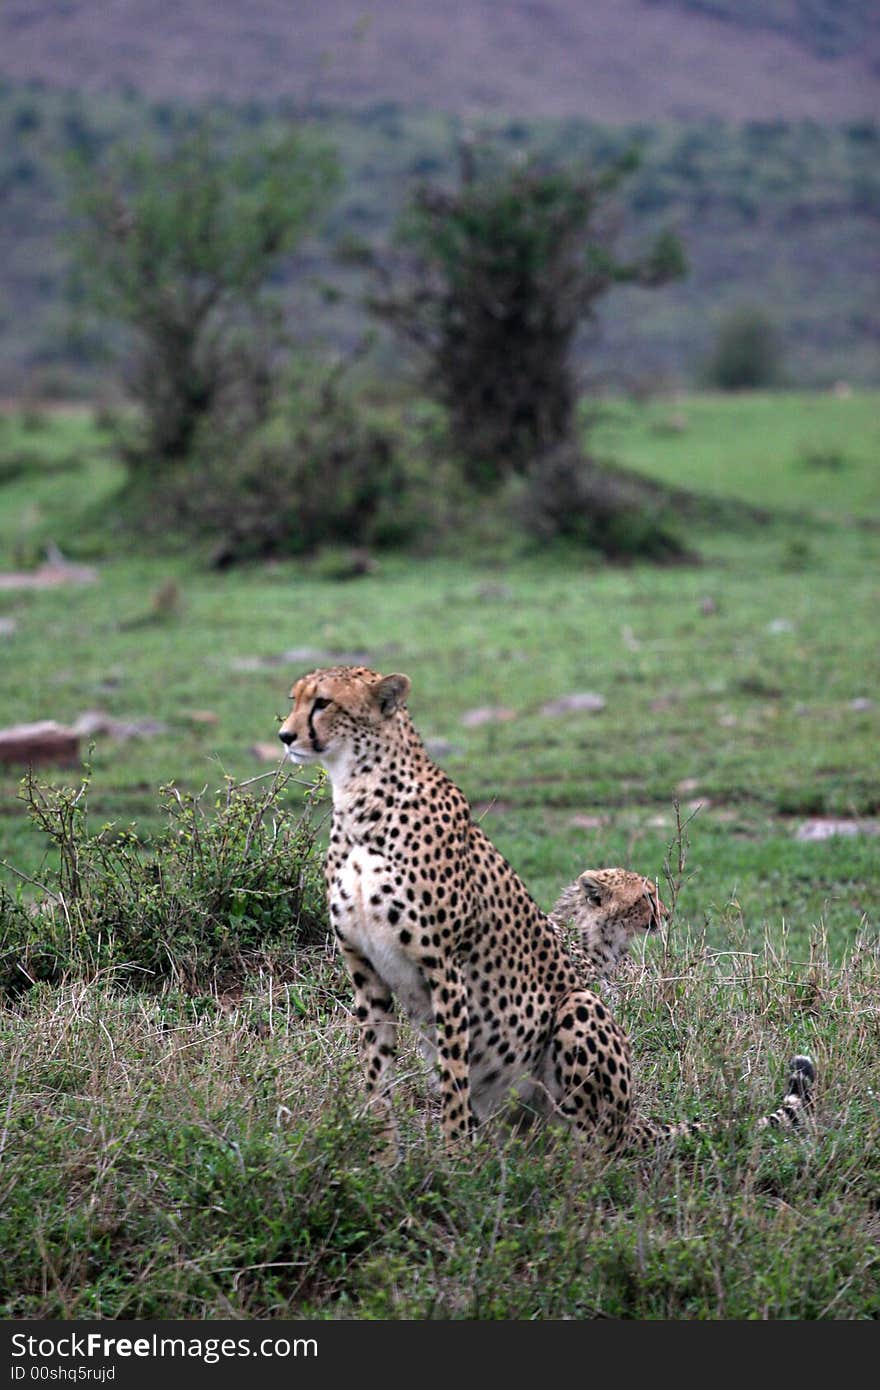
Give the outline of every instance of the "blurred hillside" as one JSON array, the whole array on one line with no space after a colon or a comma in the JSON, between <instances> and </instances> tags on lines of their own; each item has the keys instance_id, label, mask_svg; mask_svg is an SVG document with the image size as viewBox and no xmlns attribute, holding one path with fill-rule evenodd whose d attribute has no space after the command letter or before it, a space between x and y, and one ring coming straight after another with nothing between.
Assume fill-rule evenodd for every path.
<instances>
[{"instance_id":1,"label":"blurred hillside","mask_svg":"<svg viewBox=\"0 0 880 1390\"><path fill-rule=\"evenodd\" d=\"M197 101L220 94L231 101L312 96L327 104L358 108L385 101L471 115L495 111L527 117L576 116L605 124L717 118L729 120L810 118L834 122L876 111L876 66L880 53L880 12L874 0L590 0L408 0L247 0L113 0L6 0L0 12L0 71L11 77L34 77L53 84L104 90L127 85L151 97Z\"/></svg>"},{"instance_id":2,"label":"blurred hillside","mask_svg":"<svg viewBox=\"0 0 880 1390\"><path fill-rule=\"evenodd\" d=\"M352 343L366 325L353 299L358 283L334 259L337 243L355 237L381 243L418 180L454 177L456 144L464 128L493 139L511 156L537 150L558 159L606 159L635 143L643 150L642 168L626 187L624 213L634 244L669 225L683 237L690 265L689 278L658 296L615 290L581 345L595 380L627 385L692 381L698 376L726 311L757 303L779 325L790 381L806 385L877 381L880 137L876 120L880 9L868 0L553 0L452 0L442 8L423 3L289 0L189 0L184 7L166 0L6 0L0 16L0 392L92 390L101 376L104 340L66 306L68 235L63 159L72 152L100 155L115 142L162 141L189 111L215 103L231 139L303 115L338 148L346 179L328 220L283 288L296 330L335 346ZM346 293L333 301L307 292L313 281L331 282Z\"/></svg>"}]
</instances>

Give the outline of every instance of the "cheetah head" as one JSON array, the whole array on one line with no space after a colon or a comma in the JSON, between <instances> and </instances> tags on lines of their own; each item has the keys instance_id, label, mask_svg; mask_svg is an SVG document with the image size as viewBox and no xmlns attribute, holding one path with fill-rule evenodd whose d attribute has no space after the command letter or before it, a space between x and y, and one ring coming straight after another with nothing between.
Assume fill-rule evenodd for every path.
<instances>
[{"instance_id":1,"label":"cheetah head","mask_svg":"<svg viewBox=\"0 0 880 1390\"><path fill-rule=\"evenodd\" d=\"M343 762L365 732L379 727L403 707L411 687L410 679L403 674L382 675L363 667L337 667L313 671L297 681L289 693L294 706L279 728L279 736L287 751L287 757L297 765L321 763L331 772Z\"/></svg>"},{"instance_id":2,"label":"cheetah head","mask_svg":"<svg viewBox=\"0 0 880 1390\"><path fill-rule=\"evenodd\" d=\"M654 881L634 872L618 868L586 870L562 891L551 914L559 923L571 923L579 933L582 947L590 956L599 973L607 976L626 954L631 940L639 934L658 930L669 916Z\"/></svg>"}]
</instances>

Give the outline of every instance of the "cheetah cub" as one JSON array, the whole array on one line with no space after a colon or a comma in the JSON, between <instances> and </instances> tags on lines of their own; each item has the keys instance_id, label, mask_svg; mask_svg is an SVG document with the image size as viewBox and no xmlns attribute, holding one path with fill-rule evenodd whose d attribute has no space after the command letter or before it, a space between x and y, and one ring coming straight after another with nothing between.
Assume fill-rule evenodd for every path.
<instances>
[{"instance_id":1,"label":"cheetah cub","mask_svg":"<svg viewBox=\"0 0 880 1390\"><path fill-rule=\"evenodd\" d=\"M369 1103L381 1124L385 1157L396 1151L396 1134L390 1100L396 1039L395 1005L431 1040L437 1058L442 1124L447 1143L464 1136L513 1097L546 1114L562 1116L609 1153L698 1127L638 1118L632 1111L629 1042L601 999L587 987L588 972L567 947L560 929L533 901L519 877L472 818L466 797L429 757L405 709L411 682L405 674L382 675L362 667L334 667L305 674L291 689L293 707L278 733L295 765L323 764L332 784L333 812L326 875L331 923L352 981ZM812 1099L813 1068L808 1058L793 1064L788 1093L770 1123L795 1125Z\"/></svg>"},{"instance_id":2,"label":"cheetah cub","mask_svg":"<svg viewBox=\"0 0 880 1390\"><path fill-rule=\"evenodd\" d=\"M655 883L639 874L620 868L585 870L561 892L550 914L552 920L562 926L570 923L578 932L578 946L568 948L580 956L590 978L608 982L613 978L627 955L631 941L638 935L658 931L669 915Z\"/></svg>"}]
</instances>

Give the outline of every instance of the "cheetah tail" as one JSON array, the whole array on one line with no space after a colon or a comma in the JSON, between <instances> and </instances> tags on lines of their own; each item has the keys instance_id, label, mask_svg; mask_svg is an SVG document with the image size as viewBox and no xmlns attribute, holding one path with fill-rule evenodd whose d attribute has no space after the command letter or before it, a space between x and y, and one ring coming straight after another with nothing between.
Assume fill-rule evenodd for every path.
<instances>
[{"instance_id":1,"label":"cheetah tail","mask_svg":"<svg viewBox=\"0 0 880 1390\"><path fill-rule=\"evenodd\" d=\"M758 1128L776 1128L788 1130L799 1128L808 1117L814 1103L815 1068L811 1058L805 1055L797 1055L792 1060L786 1091L781 1104L773 1113L758 1119ZM636 1116L631 1119L620 1145L628 1150L643 1150L680 1136L708 1132L718 1128L710 1121L687 1121L671 1123Z\"/></svg>"},{"instance_id":2,"label":"cheetah tail","mask_svg":"<svg viewBox=\"0 0 880 1390\"><path fill-rule=\"evenodd\" d=\"M772 1114L762 1117L758 1122L759 1128L771 1127L775 1128L790 1129L799 1127L812 1109L816 1076L814 1064L809 1056L798 1055L793 1058L786 1093L781 1104Z\"/></svg>"}]
</instances>

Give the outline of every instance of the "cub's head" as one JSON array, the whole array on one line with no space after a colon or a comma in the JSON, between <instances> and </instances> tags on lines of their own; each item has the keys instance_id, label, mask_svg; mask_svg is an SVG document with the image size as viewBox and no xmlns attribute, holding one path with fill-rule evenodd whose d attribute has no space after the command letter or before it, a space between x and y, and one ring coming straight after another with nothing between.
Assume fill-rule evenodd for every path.
<instances>
[{"instance_id":1,"label":"cub's head","mask_svg":"<svg viewBox=\"0 0 880 1390\"><path fill-rule=\"evenodd\" d=\"M582 945L604 971L622 959L632 939L640 934L658 930L670 915L662 902L655 882L637 873L619 868L586 870L562 891L552 911L552 916L561 923L570 922L578 930Z\"/></svg>"},{"instance_id":2,"label":"cub's head","mask_svg":"<svg viewBox=\"0 0 880 1390\"><path fill-rule=\"evenodd\" d=\"M343 757L356 750L370 729L376 729L403 707L411 687L410 679L404 674L381 675L364 667L337 667L313 671L296 682L289 693L294 706L279 728L279 737L286 748L288 758L296 764L321 763L331 769Z\"/></svg>"}]
</instances>

